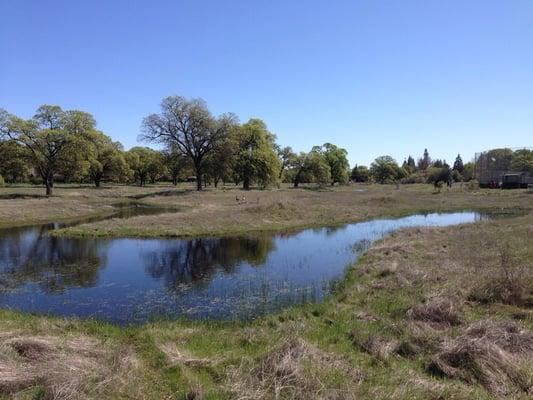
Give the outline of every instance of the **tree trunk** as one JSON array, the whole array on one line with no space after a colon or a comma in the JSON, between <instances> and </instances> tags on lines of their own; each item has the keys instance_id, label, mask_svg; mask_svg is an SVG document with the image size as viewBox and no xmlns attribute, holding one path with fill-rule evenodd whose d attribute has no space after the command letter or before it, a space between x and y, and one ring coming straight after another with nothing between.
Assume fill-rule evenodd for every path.
<instances>
[{"instance_id":1,"label":"tree trunk","mask_svg":"<svg viewBox=\"0 0 533 400\"><path fill-rule=\"evenodd\" d=\"M173 174L172 177L172 182L174 186L177 186L178 181L177 176L177 174Z\"/></svg>"},{"instance_id":2,"label":"tree trunk","mask_svg":"<svg viewBox=\"0 0 533 400\"><path fill-rule=\"evenodd\" d=\"M243 189L246 190L250 190L250 181L249 177L245 177L243 181Z\"/></svg>"},{"instance_id":3,"label":"tree trunk","mask_svg":"<svg viewBox=\"0 0 533 400\"><path fill-rule=\"evenodd\" d=\"M200 158L196 158L198 159L193 159L194 171L196 174L196 185L197 191L202 191L203 189L203 174L201 160Z\"/></svg>"},{"instance_id":4,"label":"tree trunk","mask_svg":"<svg viewBox=\"0 0 533 400\"><path fill-rule=\"evenodd\" d=\"M197 191L202 191L203 187L202 180L202 175L197 173L196 177Z\"/></svg>"},{"instance_id":5,"label":"tree trunk","mask_svg":"<svg viewBox=\"0 0 533 400\"><path fill-rule=\"evenodd\" d=\"M98 188L102 185L101 184L102 175L101 175L97 173L94 178L94 182L96 187Z\"/></svg>"},{"instance_id":6,"label":"tree trunk","mask_svg":"<svg viewBox=\"0 0 533 400\"><path fill-rule=\"evenodd\" d=\"M46 196L52 196L53 192L53 182L52 182L48 179L47 178L45 182L46 190Z\"/></svg>"},{"instance_id":7,"label":"tree trunk","mask_svg":"<svg viewBox=\"0 0 533 400\"><path fill-rule=\"evenodd\" d=\"M300 169L297 173L294 178L294 188L297 188L299 186L300 180L303 174L302 170Z\"/></svg>"}]
</instances>

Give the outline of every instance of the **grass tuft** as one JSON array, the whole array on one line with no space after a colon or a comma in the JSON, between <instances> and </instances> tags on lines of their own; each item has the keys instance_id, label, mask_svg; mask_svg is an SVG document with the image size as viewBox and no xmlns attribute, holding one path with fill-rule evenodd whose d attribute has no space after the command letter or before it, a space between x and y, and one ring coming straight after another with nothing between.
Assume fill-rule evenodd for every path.
<instances>
[{"instance_id":1,"label":"grass tuft","mask_svg":"<svg viewBox=\"0 0 533 400\"><path fill-rule=\"evenodd\" d=\"M457 378L469 383L479 383L492 393L499 395L507 395L518 392L533 393L533 375L531 369L522 368L522 365L531 360L533 356L533 332L522 330L516 325L512 323L503 323L497 324L485 321L472 324L464 333L455 339L444 344L441 350L427 365L427 371L433 374L453 378Z\"/></svg>"}]
</instances>

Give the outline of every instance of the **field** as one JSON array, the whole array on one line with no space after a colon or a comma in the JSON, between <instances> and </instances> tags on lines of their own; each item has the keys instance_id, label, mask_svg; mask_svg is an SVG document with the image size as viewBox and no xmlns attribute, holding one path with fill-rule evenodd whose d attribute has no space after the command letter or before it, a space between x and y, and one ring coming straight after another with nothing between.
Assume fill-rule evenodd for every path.
<instances>
[{"instance_id":1,"label":"field","mask_svg":"<svg viewBox=\"0 0 533 400\"><path fill-rule=\"evenodd\" d=\"M254 190L246 192L232 186L219 189L208 189L200 193L196 192L190 184L177 187L158 185L144 187L118 186L103 188L70 186L56 188L56 196L46 199L42 188L20 187L0 189L0 226L11 226L53 221L110 213L113 205L132 202L156 206L175 208L179 211L155 216L145 216L122 220L114 220L80 225L57 233L79 236L177 237L249 233L263 231L280 231L319 226L329 226L383 216L400 216L416 212L461 210L472 208L490 210L512 207L516 209L530 209L533 196L525 192L479 190L472 191L460 186L437 193L431 185L404 185L397 188L393 185L356 185L321 189L313 187L294 189L287 186L277 190Z\"/></svg>"},{"instance_id":2,"label":"field","mask_svg":"<svg viewBox=\"0 0 533 400\"><path fill-rule=\"evenodd\" d=\"M504 211L512 216L446 228L404 229L376 243L354 264L326 302L295 307L249 322L217 322L163 321L122 328L105 323L29 315L5 310L0 312L0 398L44 399L55 398L282 399L453 399L532 398L533 389L533 195L525 191L475 190L460 186L438 192L428 185L356 185L323 189L309 188L246 192L229 187L197 193L188 186L173 187L160 185L140 188L121 186L98 189L87 187L57 187L55 198L42 197L43 188L15 187L0 189L0 226L23 225L111 213L112 205L131 202L176 208L177 212L84 224L56 232L60 235L91 236L173 237L294 230L305 227L334 225L383 216L399 216L417 212L471 209Z\"/></svg>"}]
</instances>

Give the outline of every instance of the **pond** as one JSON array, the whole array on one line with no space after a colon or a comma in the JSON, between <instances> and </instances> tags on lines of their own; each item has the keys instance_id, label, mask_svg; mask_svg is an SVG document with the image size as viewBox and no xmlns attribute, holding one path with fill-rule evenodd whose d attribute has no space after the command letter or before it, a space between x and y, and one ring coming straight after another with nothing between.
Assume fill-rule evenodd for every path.
<instances>
[{"instance_id":1,"label":"pond","mask_svg":"<svg viewBox=\"0 0 533 400\"><path fill-rule=\"evenodd\" d=\"M50 231L66 225L55 223L34 227L0 229L0 308L68 317L95 318L123 325L143 322L154 318L227 319L250 319L289 305L321 300L328 294L334 281L342 278L348 265L367 249L370 244L395 230L406 227L443 226L486 220L487 215L475 212L455 212L416 215L395 219L378 219L331 228L310 229L288 234L274 234L244 237L220 237L187 239L140 239L120 238L108 239L52 237L46 234ZM115 217L125 218L158 211L144 207L137 207L127 210L121 209Z\"/></svg>"}]
</instances>

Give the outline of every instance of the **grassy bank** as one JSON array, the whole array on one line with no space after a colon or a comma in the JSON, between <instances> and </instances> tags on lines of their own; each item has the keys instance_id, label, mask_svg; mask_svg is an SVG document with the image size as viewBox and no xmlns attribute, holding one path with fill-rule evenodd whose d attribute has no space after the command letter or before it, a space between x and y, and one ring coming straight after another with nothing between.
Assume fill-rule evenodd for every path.
<instances>
[{"instance_id":1,"label":"grassy bank","mask_svg":"<svg viewBox=\"0 0 533 400\"><path fill-rule=\"evenodd\" d=\"M145 188L123 187L112 187L103 189L85 188L56 188L57 197L50 198L0 199L0 224L7 225L55 220L80 215L96 215L110 209L113 204L134 201L152 205L177 208L183 211L163 214L89 223L57 231L55 235L110 237L183 237L213 235L236 235L254 232L294 230L309 227L328 226L385 216L396 217L416 212L470 209L532 208L533 197L524 191L477 190L471 191L459 186L436 193L430 185L405 185L398 188L392 185L351 185L351 186L320 189L312 188L293 189L288 187L264 191L254 190L246 192L230 187L219 189L209 189L199 194L188 185L176 188L169 186L154 186Z\"/></svg>"},{"instance_id":2,"label":"grassy bank","mask_svg":"<svg viewBox=\"0 0 533 400\"><path fill-rule=\"evenodd\" d=\"M445 228L403 230L377 243L350 269L333 296L323 303L295 307L248 323L224 322L159 322L123 329L107 324L31 316L5 311L0 311L0 392L7 398L163 398L194 399L357 399L361 398L392 399L452 399L530 398L533 392L533 370L530 361L533 356L533 217L531 213L524 216ZM395 189L374 187L357 199L364 212L402 212L408 201L414 201L413 207L468 207L531 206L531 196L518 192L450 193L435 195L423 188ZM348 190L338 190L325 195L343 199ZM157 196L149 201L164 203L172 200ZM396 200L382 200L388 205L376 207L378 198ZM300 191L310 196L321 195L311 191Z\"/></svg>"}]
</instances>

